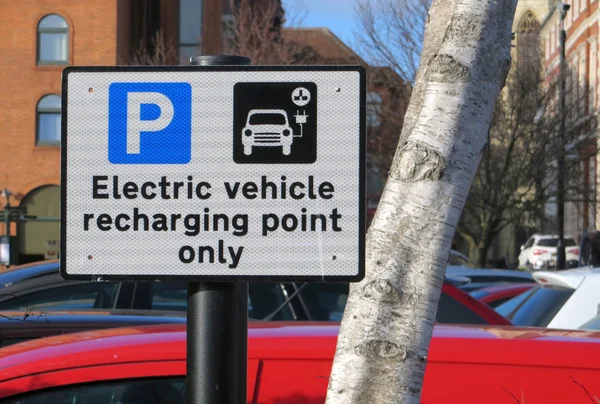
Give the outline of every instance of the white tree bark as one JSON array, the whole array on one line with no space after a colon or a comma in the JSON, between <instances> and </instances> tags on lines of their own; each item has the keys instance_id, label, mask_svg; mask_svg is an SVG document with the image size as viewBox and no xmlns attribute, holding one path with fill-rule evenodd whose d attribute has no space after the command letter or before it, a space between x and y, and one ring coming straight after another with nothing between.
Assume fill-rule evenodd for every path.
<instances>
[{"instance_id":1,"label":"white tree bark","mask_svg":"<svg viewBox=\"0 0 600 404\"><path fill-rule=\"evenodd\" d=\"M517 0L435 0L429 12L421 63L415 88L407 113L401 138L379 206L368 233L366 247L366 277L361 283L352 285L343 318L327 395L327 404L349 403L372 404L419 403L427 354L452 238L485 144L495 101L504 83L510 64L511 27Z\"/></svg>"}]
</instances>

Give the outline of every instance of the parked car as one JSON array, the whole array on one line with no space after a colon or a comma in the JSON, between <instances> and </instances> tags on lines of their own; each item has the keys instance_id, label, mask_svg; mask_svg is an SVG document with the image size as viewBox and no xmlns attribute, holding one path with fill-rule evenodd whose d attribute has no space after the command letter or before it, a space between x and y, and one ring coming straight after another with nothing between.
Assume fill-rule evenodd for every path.
<instances>
[{"instance_id":1,"label":"parked car","mask_svg":"<svg viewBox=\"0 0 600 404\"><path fill-rule=\"evenodd\" d=\"M529 270L538 270L554 268L556 265L558 235L551 235L533 234L525 244L521 246L521 251L518 258L518 264L519 268ZM579 247L571 236L565 234L564 239L567 268L576 268L579 264Z\"/></svg>"},{"instance_id":2,"label":"parked car","mask_svg":"<svg viewBox=\"0 0 600 404\"><path fill-rule=\"evenodd\" d=\"M27 312L19 311L0 311L0 348L17 343L33 339L88 330L97 330L110 328L165 324L185 324L187 320L185 312L148 310L85 310L81 311L31 311ZM509 321L504 318L489 307L450 285L444 285L441 300L441 306L437 313L437 323L453 324L494 325L510 325ZM250 318L250 323L270 324L273 322ZM331 322L309 322L313 324L340 324L332 320ZM298 324L303 324L308 322L283 322L279 323Z\"/></svg>"},{"instance_id":3,"label":"parked car","mask_svg":"<svg viewBox=\"0 0 600 404\"><path fill-rule=\"evenodd\" d=\"M505 284L487 287L475 290L469 293L471 296L481 301L491 307L494 308L532 288L536 284L532 282L533 283L523 283Z\"/></svg>"},{"instance_id":4,"label":"parked car","mask_svg":"<svg viewBox=\"0 0 600 404\"><path fill-rule=\"evenodd\" d=\"M494 286L501 284L518 283L534 283L531 273L515 270L487 269L472 269L466 268L462 269L458 268L447 268L446 275L450 276L468 278L469 282L458 287L462 290L468 292L487 287Z\"/></svg>"},{"instance_id":5,"label":"parked car","mask_svg":"<svg viewBox=\"0 0 600 404\"><path fill-rule=\"evenodd\" d=\"M31 264L0 273L0 285L6 285L0 291L0 310L44 311L85 310L149 310L185 312L187 308L187 284L183 282L130 282L108 281L104 282L82 281L64 281L59 274L58 261L48 261L43 263ZM346 283L250 283L249 288L249 318L260 320L283 321L340 321L346 302L350 286ZM449 277L442 290L438 312L437 321L443 323L504 324L509 323L492 310L466 294L457 290L450 283L462 281L455 277Z\"/></svg>"},{"instance_id":6,"label":"parked car","mask_svg":"<svg viewBox=\"0 0 600 404\"><path fill-rule=\"evenodd\" d=\"M161 325L111 329L57 336L16 344L0 350L0 399L3 404L53 404L57 403L98 404L172 404L183 404L185 393L186 334L184 325ZM423 404L448 402L502 404L513 402L515 397L528 403L571 403L588 402L590 396L600 396L597 380L600 376L600 333L579 331L563 332L545 329L489 326L435 326L429 353L421 400ZM247 402L254 404L320 404L324 402L339 327L332 325L291 325L287 323L251 323L249 333L247 385Z\"/></svg>"},{"instance_id":7,"label":"parked car","mask_svg":"<svg viewBox=\"0 0 600 404\"><path fill-rule=\"evenodd\" d=\"M496 307L496 311L510 320L515 325L545 327L560 329L577 329L587 321L598 314L598 306L600 302L600 268L582 268L558 271L539 271L532 273L537 285L528 291Z\"/></svg>"}]
</instances>

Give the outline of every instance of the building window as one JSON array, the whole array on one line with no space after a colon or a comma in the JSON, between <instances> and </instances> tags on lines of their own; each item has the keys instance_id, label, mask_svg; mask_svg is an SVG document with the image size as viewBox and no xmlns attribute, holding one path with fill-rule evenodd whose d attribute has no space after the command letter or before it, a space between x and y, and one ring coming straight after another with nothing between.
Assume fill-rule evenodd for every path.
<instances>
[{"instance_id":1,"label":"building window","mask_svg":"<svg viewBox=\"0 0 600 404\"><path fill-rule=\"evenodd\" d=\"M583 116L587 112L585 108L586 100L586 84L586 71L587 65L586 54L586 50L585 45L580 51L578 71L578 102L579 104L578 109Z\"/></svg>"},{"instance_id":2,"label":"building window","mask_svg":"<svg viewBox=\"0 0 600 404\"><path fill-rule=\"evenodd\" d=\"M37 105L36 145L59 145L61 137L61 96L54 94L50 94L42 97Z\"/></svg>"},{"instance_id":3,"label":"building window","mask_svg":"<svg viewBox=\"0 0 600 404\"><path fill-rule=\"evenodd\" d=\"M234 15L230 14L224 14L222 17L222 32L223 48L225 51L225 53L232 49L232 45L235 40L235 20Z\"/></svg>"},{"instance_id":4,"label":"building window","mask_svg":"<svg viewBox=\"0 0 600 404\"><path fill-rule=\"evenodd\" d=\"M517 48L517 67L521 76L525 75L535 77L539 76L541 65L541 60L539 34L539 24L536 18L531 12L527 12L521 20L518 27Z\"/></svg>"},{"instance_id":5,"label":"building window","mask_svg":"<svg viewBox=\"0 0 600 404\"><path fill-rule=\"evenodd\" d=\"M49 14L42 18L38 23L37 52L37 65L61 65L68 64L69 54L69 26L67 22L62 16L55 14Z\"/></svg>"},{"instance_id":6,"label":"building window","mask_svg":"<svg viewBox=\"0 0 600 404\"><path fill-rule=\"evenodd\" d=\"M589 41L590 50L589 69L589 76L588 101L589 105L588 109L590 114L594 113L596 106L596 97L597 75L597 39L592 37Z\"/></svg>"},{"instance_id":7,"label":"building window","mask_svg":"<svg viewBox=\"0 0 600 404\"><path fill-rule=\"evenodd\" d=\"M180 0L179 14L179 58L182 63L188 64L190 57L199 55L202 43L203 0Z\"/></svg>"},{"instance_id":8,"label":"building window","mask_svg":"<svg viewBox=\"0 0 600 404\"><path fill-rule=\"evenodd\" d=\"M367 108L366 112L367 118L367 127L376 127L381 125L381 109L382 97L376 92L369 92L367 95Z\"/></svg>"}]
</instances>

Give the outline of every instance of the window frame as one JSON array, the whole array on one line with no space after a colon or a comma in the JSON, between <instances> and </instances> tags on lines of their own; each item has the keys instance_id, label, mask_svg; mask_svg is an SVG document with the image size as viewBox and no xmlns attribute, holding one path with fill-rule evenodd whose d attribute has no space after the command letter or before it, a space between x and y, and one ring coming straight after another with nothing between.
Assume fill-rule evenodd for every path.
<instances>
[{"instance_id":1,"label":"window frame","mask_svg":"<svg viewBox=\"0 0 600 404\"><path fill-rule=\"evenodd\" d=\"M63 105L62 104L62 97L58 94L53 93L49 93L40 97L36 104L35 117L36 126L35 127L35 146L60 146L62 138L62 111L60 106L58 108L54 107L42 107L40 110L40 105L45 98L52 96L56 96L59 100L59 105ZM41 128L40 121L40 117L43 113L49 115L49 114L58 115L59 120L61 124L60 126L59 137L57 141L40 141L40 134Z\"/></svg>"},{"instance_id":2,"label":"window frame","mask_svg":"<svg viewBox=\"0 0 600 404\"><path fill-rule=\"evenodd\" d=\"M67 19L63 15L56 13L49 13L39 18L36 27L36 66L64 66L70 64L71 52L71 40L70 36L71 32L71 25ZM64 60L41 60L41 42L42 34L53 34L64 34L66 41L66 56ZM41 21L51 16L56 16L61 18L65 23L67 27L59 28L40 28Z\"/></svg>"}]
</instances>

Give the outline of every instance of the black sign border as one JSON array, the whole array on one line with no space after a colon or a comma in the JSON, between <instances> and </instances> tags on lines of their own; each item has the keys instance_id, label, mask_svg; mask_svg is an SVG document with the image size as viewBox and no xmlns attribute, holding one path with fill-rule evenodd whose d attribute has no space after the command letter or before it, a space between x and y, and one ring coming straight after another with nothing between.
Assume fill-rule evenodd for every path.
<instances>
[{"instance_id":1,"label":"black sign border","mask_svg":"<svg viewBox=\"0 0 600 404\"><path fill-rule=\"evenodd\" d=\"M362 66L346 65L284 66L253 65L217 66L195 66L185 65L183 66L70 66L65 68L62 73L61 126L61 175L60 260L60 276L66 280L73 280L96 281L101 279L105 281L165 281L198 282L292 282L298 281L311 282L359 282L365 277L366 203L366 71ZM108 274L78 275L68 273L66 263L67 239L66 235L67 201L67 164L68 152L67 148L68 78L70 73L111 73L134 72L195 72L193 71L212 72L254 72L258 71L269 72L324 72L337 71L344 72L353 71L359 73L360 98L359 139L359 239L358 252L359 258L357 274L352 276L290 276L284 275L262 276L244 276L234 275L230 276L194 275L120 275Z\"/></svg>"}]
</instances>

